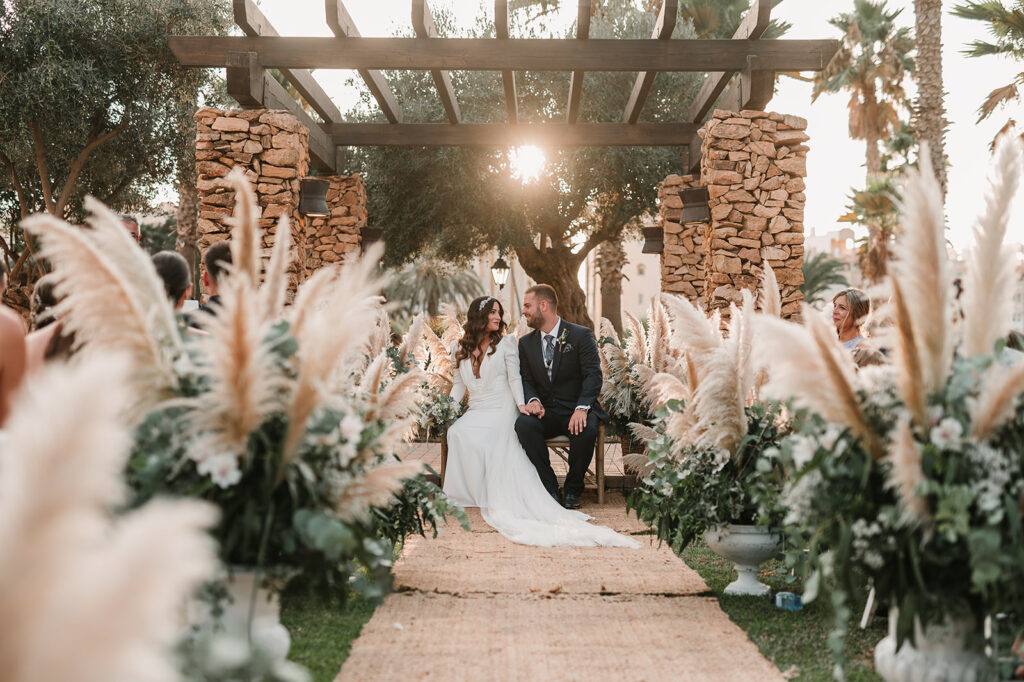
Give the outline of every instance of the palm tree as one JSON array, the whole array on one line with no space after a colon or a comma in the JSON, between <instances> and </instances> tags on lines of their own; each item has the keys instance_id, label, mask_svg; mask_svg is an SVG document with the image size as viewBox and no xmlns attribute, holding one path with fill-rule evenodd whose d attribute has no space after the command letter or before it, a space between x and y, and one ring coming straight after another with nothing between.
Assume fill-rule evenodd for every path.
<instances>
[{"instance_id":1,"label":"palm tree","mask_svg":"<svg viewBox=\"0 0 1024 682\"><path fill-rule=\"evenodd\" d=\"M804 282L799 288L808 304L823 302L823 294L834 286L846 286L848 283L843 271L846 265L842 262L832 258L825 252L817 252L803 263Z\"/></svg>"},{"instance_id":2,"label":"palm tree","mask_svg":"<svg viewBox=\"0 0 1024 682\"><path fill-rule=\"evenodd\" d=\"M389 301L402 302L402 306L398 312L399 316L410 317L421 312L433 317L438 316L442 303L450 303L462 312L474 298L484 293L484 288L478 276L470 270L456 270L450 266L430 258L422 258L406 265L396 272L391 282L385 290L384 295Z\"/></svg>"},{"instance_id":3,"label":"palm tree","mask_svg":"<svg viewBox=\"0 0 1024 682\"><path fill-rule=\"evenodd\" d=\"M881 168L879 142L887 138L899 120L899 110L907 107L908 102L904 87L905 78L914 71L914 60L909 56L914 47L909 28L897 27L896 20L902 10L889 11L885 1L855 0L853 13L842 13L829 21L844 34L839 49L824 71L815 78L812 101L823 93L845 91L850 92L849 113L849 132L852 138L865 140L867 174L876 174Z\"/></svg>"},{"instance_id":4,"label":"palm tree","mask_svg":"<svg viewBox=\"0 0 1024 682\"><path fill-rule=\"evenodd\" d=\"M872 283L877 283L883 280L887 273L887 266L890 255L889 247L896 232L899 216L899 195L894 173L880 173L869 177L865 188L861 190L854 189L851 197L852 203L848 208L854 217L854 221L868 228L868 236L861 240L858 255L858 264L864 276Z\"/></svg>"},{"instance_id":5,"label":"palm tree","mask_svg":"<svg viewBox=\"0 0 1024 682\"><path fill-rule=\"evenodd\" d=\"M920 141L928 143L932 163L944 197L947 191L946 157L944 150L944 135L949 122L945 119L941 41L941 0L915 0L915 38L917 49L915 77L918 88L918 96L915 106L915 125Z\"/></svg>"},{"instance_id":6,"label":"palm tree","mask_svg":"<svg viewBox=\"0 0 1024 682\"><path fill-rule=\"evenodd\" d=\"M995 42L973 41L964 52L968 57L979 57L990 55L1007 55L1016 60L1024 60L1024 2L1017 0L1012 8L1008 8L999 0L989 0L977 1L973 0L956 6L953 10L954 15L963 18L987 22L990 33L995 37ZM1018 73L1010 83L994 90L990 93L979 109L979 121L986 119L1001 105L1011 101L1019 101L1021 97L1020 86L1024 85L1024 73Z\"/></svg>"}]
</instances>

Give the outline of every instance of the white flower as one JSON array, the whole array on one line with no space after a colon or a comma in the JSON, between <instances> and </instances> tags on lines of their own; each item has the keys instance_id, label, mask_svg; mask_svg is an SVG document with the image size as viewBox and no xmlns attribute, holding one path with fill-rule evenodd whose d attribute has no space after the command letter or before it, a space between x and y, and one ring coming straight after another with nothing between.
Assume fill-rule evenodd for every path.
<instances>
[{"instance_id":1,"label":"white flower","mask_svg":"<svg viewBox=\"0 0 1024 682\"><path fill-rule=\"evenodd\" d=\"M785 519L786 524L802 524L811 518L813 511L811 507L817 491L823 480L821 473L818 469L813 469L800 477L796 482L788 485L783 494L783 501L788 510Z\"/></svg>"},{"instance_id":2,"label":"white flower","mask_svg":"<svg viewBox=\"0 0 1024 682\"><path fill-rule=\"evenodd\" d=\"M355 457L357 453L355 442L351 440L339 445L338 454L339 464L343 467L348 465Z\"/></svg>"},{"instance_id":3,"label":"white flower","mask_svg":"<svg viewBox=\"0 0 1024 682\"><path fill-rule=\"evenodd\" d=\"M931 429L930 436L931 442L937 447L941 449L955 449L959 447L961 438L963 434L963 428L959 421L951 417L947 417L939 422L939 424Z\"/></svg>"},{"instance_id":4,"label":"white flower","mask_svg":"<svg viewBox=\"0 0 1024 682\"><path fill-rule=\"evenodd\" d=\"M339 428L342 435L348 442L357 442L361 436L364 425L363 419L355 414L349 413L341 420Z\"/></svg>"},{"instance_id":5,"label":"white flower","mask_svg":"<svg viewBox=\"0 0 1024 682\"><path fill-rule=\"evenodd\" d=\"M242 473L238 465L238 460L232 453L222 453L208 458L201 462L197 467L198 474L209 475L215 484L224 489L232 486L238 483L242 477Z\"/></svg>"},{"instance_id":6,"label":"white flower","mask_svg":"<svg viewBox=\"0 0 1024 682\"><path fill-rule=\"evenodd\" d=\"M838 425L830 424L823 435L821 443L825 450L830 451L834 456L842 453L846 446L845 441L840 441L843 431Z\"/></svg>"},{"instance_id":7,"label":"white flower","mask_svg":"<svg viewBox=\"0 0 1024 682\"><path fill-rule=\"evenodd\" d=\"M798 470L810 463L817 451L817 443L812 439L806 436L796 436L791 439L792 447L792 455L794 463Z\"/></svg>"},{"instance_id":8,"label":"white flower","mask_svg":"<svg viewBox=\"0 0 1024 682\"><path fill-rule=\"evenodd\" d=\"M856 377L858 386L870 397L881 395L884 392L890 391L893 386L892 368L884 364L860 368Z\"/></svg>"}]
</instances>

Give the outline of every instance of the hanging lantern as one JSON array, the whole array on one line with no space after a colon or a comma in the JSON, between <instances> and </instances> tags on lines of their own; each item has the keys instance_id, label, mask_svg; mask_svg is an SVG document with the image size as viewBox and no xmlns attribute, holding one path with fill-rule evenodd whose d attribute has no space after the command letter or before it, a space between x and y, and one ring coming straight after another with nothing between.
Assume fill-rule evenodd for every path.
<instances>
[{"instance_id":1,"label":"hanging lantern","mask_svg":"<svg viewBox=\"0 0 1024 682\"><path fill-rule=\"evenodd\" d=\"M510 267L502 257L499 257L491 267L491 270L494 283L502 290L507 282L510 272Z\"/></svg>"}]
</instances>

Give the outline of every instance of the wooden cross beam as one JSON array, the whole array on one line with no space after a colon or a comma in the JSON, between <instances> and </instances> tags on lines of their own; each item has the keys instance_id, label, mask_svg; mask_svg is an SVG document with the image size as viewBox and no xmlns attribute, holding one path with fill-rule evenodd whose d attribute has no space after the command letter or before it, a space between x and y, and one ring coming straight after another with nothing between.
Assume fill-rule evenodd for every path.
<instances>
[{"instance_id":1,"label":"wooden cross beam","mask_svg":"<svg viewBox=\"0 0 1024 682\"><path fill-rule=\"evenodd\" d=\"M334 173L338 167L337 149L335 145L317 122L305 112L283 86L259 64L255 53L231 53L226 70L226 81L228 93L245 108L262 108L287 110L309 129L308 148L311 162L316 169L323 172Z\"/></svg>"},{"instance_id":2,"label":"wooden cross beam","mask_svg":"<svg viewBox=\"0 0 1024 682\"><path fill-rule=\"evenodd\" d=\"M581 41L549 39L498 40L486 39L352 38L341 42L334 38L298 37L170 36L169 45L181 64L188 66L224 67L229 52L257 52L260 66L277 68L380 69L401 69L424 70L453 69L494 71L511 70L572 71L671 71L676 72L739 71L748 67L748 56L756 56L762 69L778 71L822 71L838 48L836 40L671 40L667 41L596 39Z\"/></svg>"},{"instance_id":3,"label":"wooden cross beam","mask_svg":"<svg viewBox=\"0 0 1024 682\"><path fill-rule=\"evenodd\" d=\"M570 86L570 92L567 109L567 123L572 124L577 122L579 111L584 75L584 70L572 71ZM585 40L589 38L590 21L592 12L592 5L591 0L578 0L577 13L577 25L576 40Z\"/></svg>"},{"instance_id":4,"label":"wooden cross beam","mask_svg":"<svg viewBox=\"0 0 1024 682\"><path fill-rule=\"evenodd\" d=\"M336 122L342 120L342 115L308 69L290 69L283 66L280 71L325 122ZM275 37L279 34L262 12L257 8L253 0L233 0L233 10L235 22L247 36L260 36Z\"/></svg>"},{"instance_id":5,"label":"wooden cross beam","mask_svg":"<svg viewBox=\"0 0 1024 682\"><path fill-rule=\"evenodd\" d=\"M359 69L359 74L375 99L389 122L394 123L401 123L403 119L401 108L381 71L368 69ZM345 7L342 0L326 0L325 5L327 23L337 38L359 38L360 34L354 22Z\"/></svg>"},{"instance_id":6,"label":"wooden cross beam","mask_svg":"<svg viewBox=\"0 0 1024 682\"><path fill-rule=\"evenodd\" d=\"M736 72L750 68L748 64L743 64L738 69L718 71L709 73L701 89L688 109L686 120L697 123L702 122L723 92ZM771 19L770 15L772 0L754 0L746 16L733 35L733 40L755 41L759 39L767 29ZM759 76L760 82L757 89L762 91L764 78ZM774 72L771 77L774 83ZM761 105L766 106L767 102Z\"/></svg>"},{"instance_id":7,"label":"wooden cross beam","mask_svg":"<svg viewBox=\"0 0 1024 682\"><path fill-rule=\"evenodd\" d=\"M579 123L575 124L553 123L484 124L466 123L452 125L445 123L405 124L365 123L337 123L323 126L324 130L331 138L334 144L346 146L505 146L534 144L544 146L683 146L691 144L695 137L698 126L690 123Z\"/></svg>"},{"instance_id":8,"label":"wooden cross beam","mask_svg":"<svg viewBox=\"0 0 1024 682\"><path fill-rule=\"evenodd\" d=\"M461 114L458 102L454 92L449 72L440 68L432 68L430 71L440 98L450 123L457 124L461 119ZM429 7L428 0L412 0L412 21L416 35L421 39L426 39L430 42L438 36Z\"/></svg>"},{"instance_id":9,"label":"wooden cross beam","mask_svg":"<svg viewBox=\"0 0 1024 682\"><path fill-rule=\"evenodd\" d=\"M502 70L502 78L509 123L514 124L518 122L518 111L515 75L513 70ZM495 21L496 37L500 39L510 39L508 0L495 0Z\"/></svg>"},{"instance_id":10,"label":"wooden cross beam","mask_svg":"<svg viewBox=\"0 0 1024 682\"><path fill-rule=\"evenodd\" d=\"M622 118L628 123L636 123L651 89L656 75L656 71L645 71L638 74ZM678 0L663 0L660 12L653 32L652 39L659 40L669 40L674 30L678 9Z\"/></svg>"}]
</instances>

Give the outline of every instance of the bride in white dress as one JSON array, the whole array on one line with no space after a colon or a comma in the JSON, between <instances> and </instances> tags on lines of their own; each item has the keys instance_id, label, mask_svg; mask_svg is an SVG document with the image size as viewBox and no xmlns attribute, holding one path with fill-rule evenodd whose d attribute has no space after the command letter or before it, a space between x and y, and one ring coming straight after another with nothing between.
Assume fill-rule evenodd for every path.
<instances>
[{"instance_id":1,"label":"bride in white dress","mask_svg":"<svg viewBox=\"0 0 1024 682\"><path fill-rule=\"evenodd\" d=\"M514 429L516 419L525 409L517 340L514 334L503 335L506 327L500 302L491 296L472 301L467 317L464 340L453 345L454 375L452 397L458 402L469 392L468 409L447 432L448 454L444 491L453 501L465 507L479 507L485 521L508 539L521 544L544 546L609 546L637 548L638 542L609 528L588 523L589 515L565 509L544 489L537 472L520 444Z\"/></svg>"}]
</instances>

